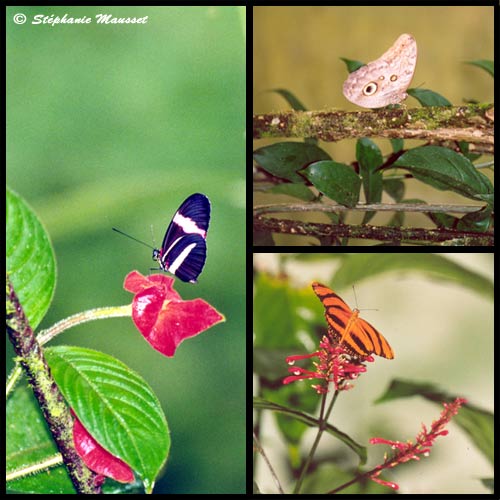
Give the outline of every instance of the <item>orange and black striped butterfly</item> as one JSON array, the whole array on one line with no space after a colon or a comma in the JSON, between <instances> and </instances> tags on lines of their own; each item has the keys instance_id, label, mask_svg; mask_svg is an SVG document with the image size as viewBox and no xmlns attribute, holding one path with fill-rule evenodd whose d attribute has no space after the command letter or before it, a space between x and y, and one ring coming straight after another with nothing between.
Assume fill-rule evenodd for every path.
<instances>
[{"instance_id":1,"label":"orange and black striped butterfly","mask_svg":"<svg viewBox=\"0 0 500 500\"><path fill-rule=\"evenodd\" d=\"M351 309L340 297L327 287L314 281L312 285L314 291L325 307L325 317L329 326L329 331L339 343L343 345L350 354L360 357L366 357L373 353L379 356L389 359L393 359L394 355L393 351L389 344L382 334L366 321L360 318L358 309Z\"/></svg>"}]
</instances>

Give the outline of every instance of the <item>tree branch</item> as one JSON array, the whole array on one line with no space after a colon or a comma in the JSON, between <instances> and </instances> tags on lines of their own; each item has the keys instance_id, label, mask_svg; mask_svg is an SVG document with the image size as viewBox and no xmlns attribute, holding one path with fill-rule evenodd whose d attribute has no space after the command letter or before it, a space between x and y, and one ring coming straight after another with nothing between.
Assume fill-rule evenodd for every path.
<instances>
[{"instance_id":1,"label":"tree branch","mask_svg":"<svg viewBox=\"0 0 500 500\"><path fill-rule=\"evenodd\" d=\"M254 226L254 231L271 232L287 234L311 236L319 238L330 237L343 237L405 242L405 241L440 242L448 242L446 244L464 246L494 246L494 234L457 231L443 229L413 228L381 227L368 225L354 226L342 224L327 224L306 222L291 220L270 218L254 216L253 222Z\"/></svg>"},{"instance_id":2,"label":"tree branch","mask_svg":"<svg viewBox=\"0 0 500 500\"><path fill-rule=\"evenodd\" d=\"M76 451L73 444L73 421L69 410L59 389L53 379L40 346L35 337L9 278L7 276L7 295L6 299L7 311L7 332L27 376L30 385L39 403L42 412L65 463L67 470L75 488L78 493L95 494L101 492L100 483L96 481L97 475L88 469Z\"/></svg>"},{"instance_id":3,"label":"tree branch","mask_svg":"<svg viewBox=\"0 0 500 500\"><path fill-rule=\"evenodd\" d=\"M253 139L273 137L312 137L329 142L333 142L348 138L373 137L420 139L437 142L456 141L466 141L485 152L494 153L494 104L469 104L464 106L448 107L437 107L382 109L374 111L362 112L327 111L289 111L276 113L253 115Z\"/></svg>"},{"instance_id":4,"label":"tree branch","mask_svg":"<svg viewBox=\"0 0 500 500\"><path fill-rule=\"evenodd\" d=\"M253 211L254 217L263 215L267 213L302 212L308 212L312 211L329 213L333 212L352 211L392 211L411 212L434 213L471 213L480 210L483 206L461 205L454 205L438 204L430 205L423 203L391 203L393 204L379 203L371 204L359 203L354 207L348 207L337 204L309 203L307 204L282 204L260 205L254 207Z\"/></svg>"}]
</instances>

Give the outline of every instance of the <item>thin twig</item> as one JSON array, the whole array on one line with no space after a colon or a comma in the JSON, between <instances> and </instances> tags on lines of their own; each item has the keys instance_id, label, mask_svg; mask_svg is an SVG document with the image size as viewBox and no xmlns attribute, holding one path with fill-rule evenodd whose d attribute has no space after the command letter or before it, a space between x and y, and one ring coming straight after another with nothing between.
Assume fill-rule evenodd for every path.
<instances>
[{"instance_id":1,"label":"thin twig","mask_svg":"<svg viewBox=\"0 0 500 500\"><path fill-rule=\"evenodd\" d=\"M255 433L254 432L253 437L254 443L257 451L262 457L266 463L271 473L271 475L275 483L276 484L280 494L284 494L284 492L282 488L278 478L264 450L260 444L258 439Z\"/></svg>"},{"instance_id":2,"label":"thin twig","mask_svg":"<svg viewBox=\"0 0 500 500\"><path fill-rule=\"evenodd\" d=\"M445 242L451 240L459 240L463 246L494 246L494 237L492 233L478 233L467 231L457 231L446 229L383 227L368 225L357 226L341 224L329 224L305 222L293 220L279 219L264 217L253 217L254 231L271 232L296 235L310 236L319 238L326 237L342 237L381 240L381 241L414 242L422 241L429 242Z\"/></svg>"},{"instance_id":3,"label":"thin twig","mask_svg":"<svg viewBox=\"0 0 500 500\"><path fill-rule=\"evenodd\" d=\"M480 210L483 206L463 205L455 205L437 204L431 205L422 203L418 204L414 203L398 203L388 204L384 203L376 204L371 204L359 203L354 207L348 207L337 204L327 204L315 202L311 203L293 204L293 203L262 205L255 206L253 210L254 216L260 216L271 213L302 212L311 212L309 211L333 213L334 212L359 211L389 211L410 212L433 213L471 213Z\"/></svg>"}]
</instances>

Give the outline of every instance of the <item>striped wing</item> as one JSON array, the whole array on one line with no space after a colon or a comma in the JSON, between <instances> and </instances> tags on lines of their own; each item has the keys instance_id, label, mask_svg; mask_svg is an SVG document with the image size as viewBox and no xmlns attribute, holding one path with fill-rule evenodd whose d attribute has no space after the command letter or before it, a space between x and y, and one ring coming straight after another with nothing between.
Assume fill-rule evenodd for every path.
<instances>
[{"instance_id":1,"label":"striped wing","mask_svg":"<svg viewBox=\"0 0 500 500\"><path fill-rule=\"evenodd\" d=\"M361 356L365 357L373 353L379 356L389 359L394 359L394 354L392 349L382 334L369 323L359 317L359 312L357 309L351 310L349 306L336 294L331 289L315 281L312 285L314 291L325 307L325 317L329 327L329 331L339 342L344 344L353 355Z\"/></svg>"}]
</instances>

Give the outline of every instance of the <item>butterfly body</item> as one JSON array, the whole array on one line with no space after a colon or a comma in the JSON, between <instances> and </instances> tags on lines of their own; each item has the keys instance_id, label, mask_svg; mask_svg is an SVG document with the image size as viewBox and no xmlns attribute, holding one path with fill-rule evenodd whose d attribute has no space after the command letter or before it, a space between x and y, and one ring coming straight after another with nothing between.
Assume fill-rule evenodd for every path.
<instances>
[{"instance_id":1,"label":"butterfly body","mask_svg":"<svg viewBox=\"0 0 500 500\"><path fill-rule=\"evenodd\" d=\"M153 250L153 259L158 262L161 270L169 272L177 276L183 281L195 283L204 266L206 258L206 238L210 217L210 201L204 194L196 193L188 197L181 205L170 222L164 237L161 248Z\"/></svg>"},{"instance_id":2,"label":"butterfly body","mask_svg":"<svg viewBox=\"0 0 500 500\"><path fill-rule=\"evenodd\" d=\"M325 308L325 317L327 321L330 334L341 344L346 347L347 351L355 356L364 357L368 356L372 353L389 359L393 359L394 355L393 351L386 339L378 330L365 320L359 317L359 310L350 308L337 294L327 287L315 281L312 285L313 289Z\"/></svg>"}]
</instances>

